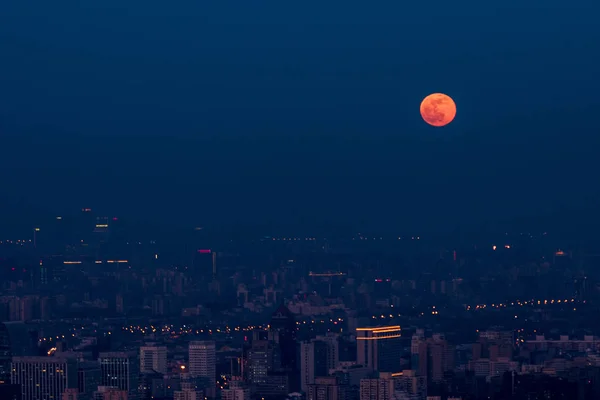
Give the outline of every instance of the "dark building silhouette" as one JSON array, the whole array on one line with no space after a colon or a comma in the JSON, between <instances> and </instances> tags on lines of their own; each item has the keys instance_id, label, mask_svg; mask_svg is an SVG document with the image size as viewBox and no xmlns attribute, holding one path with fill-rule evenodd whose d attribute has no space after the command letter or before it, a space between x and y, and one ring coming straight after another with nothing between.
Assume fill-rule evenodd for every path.
<instances>
[{"instance_id":1,"label":"dark building silhouette","mask_svg":"<svg viewBox=\"0 0 600 400\"><path fill-rule=\"evenodd\" d=\"M37 333L28 325L22 322L5 322L0 324L0 380L10 381L11 371L11 365L12 357L16 357L33 356L37 355L36 343L37 339Z\"/></svg>"},{"instance_id":2,"label":"dark building silhouette","mask_svg":"<svg viewBox=\"0 0 600 400\"><path fill-rule=\"evenodd\" d=\"M0 386L0 399L5 400L22 400L21 386L16 384L2 383Z\"/></svg>"},{"instance_id":3,"label":"dark building silhouette","mask_svg":"<svg viewBox=\"0 0 600 400\"><path fill-rule=\"evenodd\" d=\"M278 333L279 343L281 351L281 367L284 369L297 370L297 364L296 337L297 329L294 315L285 305L281 304L272 315L270 325L270 329Z\"/></svg>"},{"instance_id":4,"label":"dark building silhouette","mask_svg":"<svg viewBox=\"0 0 600 400\"><path fill-rule=\"evenodd\" d=\"M200 249L197 250L193 260L192 275L196 280L204 282L210 282L216 278L217 271L216 270L217 253L209 249Z\"/></svg>"},{"instance_id":5,"label":"dark building silhouette","mask_svg":"<svg viewBox=\"0 0 600 400\"><path fill-rule=\"evenodd\" d=\"M281 364L280 363L281 370L287 372L290 378L288 382L291 390L298 390L299 385L298 360L298 353L296 337L297 335L297 328L294 314L288 309L285 305L281 304L272 315L269 329L277 333L277 337Z\"/></svg>"}]
</instances>

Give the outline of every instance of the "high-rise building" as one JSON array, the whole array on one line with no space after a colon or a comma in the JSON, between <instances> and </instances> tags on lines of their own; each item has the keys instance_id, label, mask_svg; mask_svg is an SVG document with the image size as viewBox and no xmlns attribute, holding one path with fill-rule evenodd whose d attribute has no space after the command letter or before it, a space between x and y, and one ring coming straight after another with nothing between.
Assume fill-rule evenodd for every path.
<instances>
[{"instance_id":1,"label":"high-rise building","mask_svg":"<svg viewBox=\"0 0 600 400\"><path fill-rule=\"evenodd\" d=\"M263 341L259 342L253 342L252 347L247 352L247 372L248 380L254 384L265 382L268 372L272 370L273 350L267 341Z\"/></svg>"},{"instance_id":2,"label":"high-rise building","mask_svg":"<svg viewBox=\"0 0 600 400\"><path fill-rule=\"evenodd\" d=\"M411 339L411 369L417 371L419 367L419 349L420 343L425 340L425 334L423 329L417 329L413 335Z\"/></svg>"},{"instance_id":3,"label":"high-rise building","mask_svg":"<svg viewBox=\"0 0 600 400\"><path fill-rule=\"evenodd\" d=\"M277 332L277 336L281 355L281 369L291 371L297 371L298 367L297 362L296 336L297 328L294 314L286 307L282 303L271 316L270 329L275 332Z\"/></svg>"},{"instance_id":4,"label":"high-rise building","mask_svg":"<svg viewBox=\"0 0 600 400\"><path fill-rule=\"evenodd\" d=\"M272 315L270 326L270 330L276 333L276 337L278 341L280 360L281 361L279 370L283 372L287 373L288 377L287 381L289 390L294 391L300 390L299 364L297 358L298 351L296 338L297 334L297 327L294 314L282 303Z\"/></svg>"},{"instance_id":5,"label":"high-rise building","mask_svg":"<svg viewBox=\"0 0 600 400\"><path fill-rule=\"evenodd\" d=\"M195 278L197 280L205 282L210 282L214 280L217 276L217 253L209 249L198 249L194 257L192 268L192 274Z\"/></svg>"},{"instance_id":6,"label":"high-rise building","mask_svg":"<svg viewBox=\"0 0 600 400\"><path fill-rule=\"evenodd\" d=\"M325 361L328 372L332 369L336 369L338 367L340 359L339 354L340 335L333 333L328 333L325 335L320 335L316 337L316 339L325 343L327 348Z\"/></svg>"},{"instance_id":7,"label":"high-rise building","mask_svg":"<svg viewBox=\"0 0 600 400\"><path fill-rule=\"evenodd\" d=\"M434 334L432 338L421 341L418 346L418 358L419 358L417 371L419 376L427 377L427 382L439 382L443 380L444 374L447 370L452 370L454 366L454 348L448 344L443 335L439 334Z\"/></svg>"},{"instance_id":8,"label":"high-rise building","mask_svg":"<svg viewBox=\"0 0 600 400\"><path fill-rule=\"evenodd\" d=\"M252 332L251 348L247 350L246 357L246 367L247 379L252 385L263 384L267 381L267 374L279 369L281 364L280 353L280 349L278 341L278 333L273 331L269 331L257 329Z\"/></svg>"},{"instance_id":9,"label":"high-rise building","mask_svg":"<svg viewBox=\"0 0 600 400\"><path fill-rule=\"evenodd\" d=\"M167 374L167 350L166 346L161 346L152 345L148 346L144 346L140 348L140 371L143 373L153 372L157 372L163 374Z\"/></svg>"},{"instance_id":10,"label":"high-rise building","mask_svg":"<svg viewBox=\"0 0 600 400\"><path fill-rule=\"evenodd\" d=\"M189 373L192 378L200 378L207 389L206 392L207 397L215 397L216 377L216 345L214 341L191 341L189 344Z\"/></svg>"},{"instance_id":11,"label":"high-rise building","mask_svg":"<svg viewBox=\"0 0 600 400\"><path fill-rule=\"evenodd\" d=\"M136 400L138 396L139 368L139 362L137 354L124 352L107 352L99 354L99 358L102 376L102 385L115 388L127 392L129 400Z\"/></svg>"},{"instance_id":12,"label":"high-rise building","mask_svg":"<svg viewBox=\"0 0 600 400\"><path fill-rule=\"evenodd\" d=\"M324 377L329 376L329 371L338 367L339 361L339 339L336 334L324 336L318 336L314 339L301 343L300 356L301 390L306 393L310 384L315 384L315 377Z\"/></svg>"},{"instance_id":13,"label":"high-rise building","mask_svg":"<svg viewBox=\"0 0 600 400\"><path fill-rule=\"evenodd\" d=\"M374 371L383 372L397 373L402 370L401 365L402 347L401 340L401 326L384 326L382 327L357 328L357 363L365 366Z\"/></svg>"},{"instance_id":14,"label":"high-rise building","mask_svg":"<svg viewBox=\"0 0 600 400\"><path fill-rule=\"evenodd\" d=\"M14 357L12 363L11 380L12 384L20 385L22 392L22 400L34 400L61 399L62 394L68 388L77 388L78 384L77 364L77 360L55 357Z\"/></svg>"},{"instance_id":15,"label":"high-rise building","mask_svg":"<svg viewBox=\"0 0 600 400\"><path fill-rule=\"evenodd\" d=\"M325 366L322 355L324 346L326 348L324 343L314 340L302 342L300 346L300 354L301 388L302 392L307 393L308 391L308 386L314 384L315 376L327 376L327 372Z\"/></svg>"}]
</instances>

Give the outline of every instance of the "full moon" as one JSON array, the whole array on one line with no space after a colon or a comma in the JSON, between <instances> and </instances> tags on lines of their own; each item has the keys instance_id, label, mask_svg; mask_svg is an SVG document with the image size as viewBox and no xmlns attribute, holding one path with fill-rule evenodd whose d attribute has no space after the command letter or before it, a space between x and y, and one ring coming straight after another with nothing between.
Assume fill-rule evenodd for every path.
<instances>
[{"instance_id":1,"label":"full moon","mask_svg":"<svg viewBox=\"0 0 600 400\"><path fill-rule=\"evenodd\" d=\"M425 122L436 127L442 127L452 122L456 115L456 106L452 98L447 95L440 93L435 93L427 96L422 102L420 106L420 113Z\"/></svg>"}]
</instances>

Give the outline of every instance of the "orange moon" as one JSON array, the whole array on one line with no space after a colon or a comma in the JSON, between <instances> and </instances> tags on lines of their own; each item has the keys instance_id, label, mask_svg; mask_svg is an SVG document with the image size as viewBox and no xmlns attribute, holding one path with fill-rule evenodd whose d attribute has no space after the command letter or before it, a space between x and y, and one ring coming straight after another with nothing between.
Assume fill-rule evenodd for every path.
<instances>
[{"instance_id":1,"label":"orange moon","mask_svg":"<svg viewBox=\"0 0 600 400\"><path fill-rule=\"evenodd\" d=\"M442 127L452 122L456 115L456 104L450 96L440 93L429 94L421 103L420 110L422 118L429 124L436 127Z\"/></svg>"}]
</instances>

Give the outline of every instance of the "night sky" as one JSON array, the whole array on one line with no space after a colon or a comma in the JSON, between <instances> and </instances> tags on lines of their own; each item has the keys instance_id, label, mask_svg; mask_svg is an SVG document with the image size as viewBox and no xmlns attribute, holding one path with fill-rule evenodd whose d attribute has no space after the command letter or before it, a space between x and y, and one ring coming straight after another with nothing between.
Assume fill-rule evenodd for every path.
<instances>
[{"instance_id":1,"label":"night sky","mask_svg":"<svg viewBox=\"0 0 600 400\"><path fill-rule=\"evenodd\" d=\"M575 0L485 1L321 1L317 2L105 0L93 1L2 0L0 8L0 219L14 219L30 208L57 215L87 206L112 214L179 224L267 224L320 227L339 224L359 228L442 230L463 224L595 206L600 200L600 111L600 2ZM455 121L444 129L426 126L418 113L421 99L433 91L452 95L459 109Z\"/></svg>"}]
</instances>

